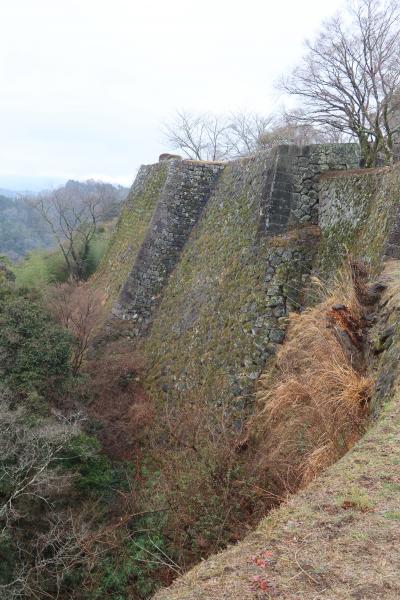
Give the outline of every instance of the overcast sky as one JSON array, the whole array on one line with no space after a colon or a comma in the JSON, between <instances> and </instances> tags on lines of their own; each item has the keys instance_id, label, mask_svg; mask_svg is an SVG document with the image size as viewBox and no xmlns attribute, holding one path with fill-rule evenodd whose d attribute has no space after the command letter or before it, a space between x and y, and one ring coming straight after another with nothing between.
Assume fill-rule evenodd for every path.
<instances>
[{"instance_id":1,"label":"overcast sky","mask_svg":"<svg viewBox=\"0 0 400 600\"><path fill-rule=\"evenodd\" d=\"M239 110L269 113L283 101L274 89L274 81L298 61L303 51L302 41L316 32L322 19L336 12L342 5L342 0L204 0L200 2L174 0L0 0L0 187L34 187L33 176L54 184L69 178L84 179L91 177L130 184L140 164L156 162L160 152L171 150L163 143L160 128L162 122L177 108L224 113Z\"/></svg>"}]
</instances>

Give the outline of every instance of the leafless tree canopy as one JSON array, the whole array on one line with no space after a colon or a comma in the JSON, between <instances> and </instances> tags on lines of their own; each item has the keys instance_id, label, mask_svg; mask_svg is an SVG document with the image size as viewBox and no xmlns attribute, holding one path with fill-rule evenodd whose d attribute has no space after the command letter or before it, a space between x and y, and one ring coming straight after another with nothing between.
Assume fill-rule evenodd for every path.
<instances>
[{"instance_id":1,"label":"leafless tree canopy","mask_svg":"<svg viewBox=\"0 0 400 600\"><path fill-rule=\"evenodd\" d=\"M71 486L74 475L65 473L60 467L60 454L74 435L80 432L79 416L52 418L32 426L28 425L26 412L21 406L18 410L10 408L11 394L7 391L0 388L0 543L9 538L13 539L19 553L19 558L14 570L13 579L5 583L0 576L0 599L56 597L46 593L43 587L49 579L58 585L69 571L82 557L82 550L76 530L70 526L71 515L67 514L64 519L52 510L54 501L62 495L71 493ZM32 529L29 525L31 517L31 506L43 503L46 508L46 516L41 516L42 533L38 526L39 533L32 534ZM28 527L29 535L21 536L17 533L24 524Z\"/></svg>"},{"instance_id":2,"label":"leafless tree canopy","mask_svg":"<svg viewBox=\"0 0 400 600\"><path fill-rule=\"evenodd\" d=\"M63 255L70 279L79 280L83 278L85 257L87 256L89 245L96 232L98 216L98 200L94 197L88 197L82 204L77 205L75 197L66 195L63 190L56 190L50 194L41 194L34 204L51 231Z\"/></svg>"},{"instance_id":3,"label":"leafless tree canopy","mask_svg":"<svg viewBox=\"0 0 400 600\"><path fill-rule=\"evenodd\" d=\"M118 214L118 206L125 196L123 188L115 187L111 185L93 181L83 183L70 181L63 187L44 193L25 201L38 212L45 226L52 235L63 256L70 280L79 281L83 279L90 244L97 231L100 222L114 217Z\"/></svg>"},{"instance_id":4,"label":"leafless tree canopy","mask_svg":"<svg viewBox=\"0 0 400 600\"><path fill-rule=\"evenodd\" d=\"M169 146L185 153L186 157L198 160L226 160L244 156L248 156L259 150L270 151L275 145L291 143L301 145L315 143L339 142L341 133L335 130L324 130L304 121L304 113L298 110L289 115L264 115L248 112L241 112L228 115L216 116L209 113L205 114L194 114L182 111L177 112L174 119L164 126L164 137Z\"/></svg>"},{"instance_id":5,"label":"leafless tree canopy","mask_svg":"<svg viewBox=\"0 0 400 600\"><path fill-rule=\"evenodd\" d=\"M47 305L51 313L57 322L69 331L73 337L74 343L72 350L72 359L71 363L73 375L76 375L81 368L86 353L89 347L90 338L97 323L101 312L101 295L99 290L95 289L86 283L78 282L67 282L54 285L49 291L47 297Z\"/></svg>"},{"instance_id":6,"label":"leafless tree canopy","mask_svg":"<svg viewBox=\"0 0 400 600\"><path fill-rule=\"evenodd\" d=\"M258 148L258 141L260 137L272 121L272 117L259 115L254 113L239 113L227 115L215 115L211 113L195 114L185 111L177 111L174 118L163 126L164 139L169 146L182 152L189 158L200 160L225 160L250 154Z\"/></svg>"},{"instance_id":7,"label":"leafless tree canopy","mask_svg":"<svg viewBox=\"0 0 400 600\"><path fill-rule=\"evenodd\" d=\"M234 158L234 157L250 155L256 151L262 145L260 141L262 137L274 124L274 117L271 115L262 115L255 113L239 112L231 115L228 119L229 124L226 131L226 143L228 156Z\"/></svg>"},{"instance_id":8,"label":"leafless tree canopy","mask_svg":"<svg viewBox=\"0 0 400 600\"><path fill-rule=\"evenodd\" d=\"M316 40L306 43L307 51L300 66L293 71L292 75L280 82L283 90L301 99L304 112L302 120L319 128L333 130L358 140L366 167L373 166L381 156L390 164L393 154L393 144L400 127L398 116L400 105L399 87L400 81L400 38L399 34L400 14L398 0L355 0L348 5L348 11L326 22Z\"/></svg>"},{"instance_id":9,"label":"leafless tree canopy","mask_svg":"<svg viewBox=\"0 0 400 600\"><path fill-rule=\"evenodd\" d=\"M317 127L305 119L304 111L296 110L290 114L284 113L275 119L273 126L261 133L258 139L258 146L265 150L270 150L274 147L281 144L294 144L299 145L332 143L339 143L344 141L343 136L339 131L328 128L322 129Z\"/></svg>"},{"instance_id":10,"label":"leafless tree canopy","mask_svg":"<svg viewBox=\"0 0 400 600\"><path fill-rule=\"evenodd\" d=\"M165 140L171 147L183 151L186 157L198 160L218 160L227 158L226 152L225 135L227 124L225 119L211 114L195 114L185 111L177 111L174 118L169 122L164 125L163 132Z\"/></svg>"}]
</instances>

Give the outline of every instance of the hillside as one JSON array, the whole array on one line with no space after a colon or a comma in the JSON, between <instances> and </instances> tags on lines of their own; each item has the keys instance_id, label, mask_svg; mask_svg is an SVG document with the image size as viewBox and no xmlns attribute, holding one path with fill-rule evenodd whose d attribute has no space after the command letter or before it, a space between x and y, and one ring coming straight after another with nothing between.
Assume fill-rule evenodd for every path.
<instances>
[{"instance_id":1,"label":"hillside","mask_svg":"<svg viewBox=\"0 0 400 600\"><path fill-rule=\"evenodd\" d=\"M169 589L155 595L156 600L217 600L239 598L243 600L261 598L347 600L397 599L400 594L398 575L400 564L400 554L398 540L400 529L399 495L400 485L400 453L398 441L400 422L400 400L397 382L395 388L384 396L385 408L379 419L362 439L337 463L301 492L292 497L279 508L272 511L248 537L237 545L207 560L191 571ZM381 360L392 361L392 368L396 369L400 354L397 331L390 358L385 354ZM397 266L396 277L400 274Z\"/></svg>"},{"instance_id":2,"label":"hillside","mask_svg":"<svg viewBox=\"0 0 400 600\"><path fill-rule=\"evenodd\" d=\"M234 427L236 443L242 444L251 426L256 433L237 462L239 468L261 454L264 442L257 420L259 406L254 395L256 390L273 389L277 376L275 354L285 352L288 325L294 315L315 304L314 276L330 290L348 257L365 265L371 286L387 260L399 258L398 219L399 167L359 170L357 155L351 146L278 147L272 159L263 155L218 166L203 209L193 218L190 230L181 228L177 252L176 221L199 192L192 194L193 176L197 183L211 165L177 160L142 171L141 186L145 180L160 197L152 199L153 214L147 216L147 232L141 232L142 245L129 260L124 260L131 248L129 221L141 207L136 184L103 264L100 281L114 302L101 342L106 349L108 336L128 336L143 364L143 382L160 415L175 429L176 445L168 460L186 461L184 447L203 443L201 430L191 430L190 410L213 429L224 414L222 428ZM392 354L379 354L379 362L371 351L374 341L397 315L394 307L388 314L385 299L376 309L362 308L366 323L377 321L376 330L364 329L362 333L347 333L345 321L333 321L345 353L349 351L345 336L362 335L363 350L350 349L351 363L361 360L359 368L376 388L369 403L371 414L346 433L345 444L338 439L337 452L315 467L314 477L345 453L341 460L314 483L271 514L250 537L224 553L205 562L156 598L220 598L297 597L348 598L349 580L340 581L332 554L321 556L321 564L311 560L321 537L344 522L337 539L336 555L346 543L345 571L352 553L359 554L367 525L382 530L382 548L391 547L397 527L396 506L397 467L386 460L398 407L395 399L367 437L363 437L372 415L379 416L381 404L392 399L392 384L397 372ZM374 598L379 587L381 597L396 598L397 591L391 565L381 566L388 585L382 588L378 571L369 570L370 583L362 586L362 565L354 571L353 589L355 598ZM320 310L348 310L351 292L348 287L328 294L328 307ZM288 481L286 490L264 473L263 483L283 499L288 489L296 490L302 484ZM214 523L221 541L235 541L222 515ZM176 477L193 477L199 467L196 454ZM164 185L155 188L152 182L157 169L168 170ZM216 509L196 504L198 523ZM387 486L368 485L371 479L380 479L379 469L385 468ZM392 268L388 293L395 293L398 270ZM375 440L374 458L366 462L370 439ZM259 498L254 497L254 515L262 515ZM119 272L121 288L108 282ZM310 451L319 452L318 442L310 440ZM301 534L287 543L295 526ZM399 356L396 339L389 350ZM166 241L154 250L161 233ZM314 542L304 549L303 536ZM264 509L277 503L263 499ZM180 498L192 510L187 495ZM195 535L211 535L202 528ZM272 565L273 577L264 575ZM236 501L234 482L231 502ZM180 419L187 420L186 428L181 426ZM389 364L393 374L385 375ZM360 436L362 440L348 452Z\"/></svg>"},{"instance_id":3,"label":"hillside","mask_svg":"<svg viewBox=\"0 0 400 600\"><path fill-rule=\"evenodd\" d=\"M35 196L28 197L18 192L11 197L0 193L0 254L5 255L13 261L18 261L32 250L41 249L48 249L54 247L54 239L38 213L32 206ZM122 187L93 181L79 182L70 180L63 187L57 188L58 192L67 196L76 198L77 206L87 195L96 195L105 202L104 220L109 220L118 216L121 203L125 200L128 190ZM51 196L54 191L43 191L42 195L47 196L47 201L51 204ZM5 189L5 194L9 193Z\"/></svg>"},{"instance_id":4,"label":"hillside","mask_svg":"<svg viewBox=\"0 0 400 600\"><path fill-rule=\"evenodd\" d=\"M175 156L141 167L114 227L102 230L87 249L94 266L78 281L46 276L27 259L11 272L6 260L0 266L0 335L2 384L0 388L0 523L0 598L116 599L277 598L312 600L397 598L399 457L397 448L399 356L400 165L362 170L357 145L283 146L230 162L183 160ZM83 191L72 183L66 193L79 200ZM55 272L55 255L45 259Z\"/></svg>"}]
</instances>

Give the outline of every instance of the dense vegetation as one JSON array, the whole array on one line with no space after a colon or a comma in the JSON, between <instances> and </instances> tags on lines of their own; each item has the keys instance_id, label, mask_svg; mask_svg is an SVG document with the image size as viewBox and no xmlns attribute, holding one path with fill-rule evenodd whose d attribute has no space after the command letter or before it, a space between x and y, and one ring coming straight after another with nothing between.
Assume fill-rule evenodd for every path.
<instances>
[{"instance_id":1,"label":"dense vegetation","mask_svg":"<svg viewBox=\"0 0 400 600\"><path fill-rule=\"evenodd\" d=\"M106 598L143 600L201 558L243 535L265 510L286 493L289 482L296 490L304 473L315 474L342 454L361 432L365 411L359 412L368 396L369 382L358 375L333 330L325 334L324 344L328 346L325 363L314 359L328 313L339 331L346 327L357 328L358 308L351 280L314 310L299 317L299 327L293 329L291 344L280 355L275 381L266 380L265 407L254 426L250 421L248 440L234 430L228 412L217 406L153 406L142 389L135 358L128 341L113 341L96 360L84 353L98 315L96 293L86 282L78 285L67 283L46 287L45 293L16 286L5 267L1 268L0 335L2 385L0 391L0 598L69 598L91 600ZM306 366L309 385L332 379L337 387L319 384L320 401L325 407L322 436L318 409L308 436L292 435L291 445L273 442L275 454L262 445L272 441L275 428L304 430L309 413L293 410L298 406L299 394L290 371L286 367L287 353L301 371ZM328 311L334 300L344 300L350 311L347 321ZM294 474L290 481L279 482L281 460ZM343 361L335 371L328 358L334 351ZM322 455L327 438L335 445L335 452ZM333 422L341 409L344 423ZM307 388L303 393L311 402L314 397ZM267 437L261 428L273 426ZM283 400L291 406L292 421ZM303 323L308 334L305 349ZM356 418L347 409L353 405Z\"/></svg>"},{"instance_id":2,"label":"dense vegetation","mask_svg":"<svg viewBox=\"0 0 400 600\"><path fill-rule=\"evenodd\" d=\"M78 341L78 333L56 323L39 293L31 289L16 287L10 274L3 265L0 274L0 340L1 356L0 429L0 598L124 598L126 588L141 589L133 597L144 598L154 584L146 576L152 562L146 559L147 546L161 554L164 542L157 533L150 537L145 531L152 531L159 521L159 515L151 513L135 516L133 488L143 477L131 455L128 460L117 460L104 452L94 430L101 436L102 424L91 412L91 405L96 406L98 389L90 384L90 373L71 368ZM128 365L121 367L114 392L127 390L132 402L133 369Z\"/></svg>"}]
</instances>

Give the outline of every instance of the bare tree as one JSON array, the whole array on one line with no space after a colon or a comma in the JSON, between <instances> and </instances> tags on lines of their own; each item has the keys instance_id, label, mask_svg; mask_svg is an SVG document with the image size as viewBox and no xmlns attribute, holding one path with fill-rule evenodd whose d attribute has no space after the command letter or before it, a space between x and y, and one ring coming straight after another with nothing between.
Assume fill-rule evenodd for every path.
<instances>
[{"instance_id":1,"label":"bare tree","mask_svg":"<svg viewBox=\"0 0 400 600\"><path fill-rule=\"evenodd\" d=\"M47 305L55 319L72 334L74 341L71 364L73 374L76 375L80 370L89 345L90 338L101 314L101 295L99 290L93 288L87 283L77 282L67 282L53 286L48 295Z\"/></svg>"},{"instance_id":2,"label":"bare tree","mask_svg":"<svg viewBox=\"0 0 400 600\"><path fill-rule=\"evenodd\" d=\"M0 504L0 523L3 528L12 520L20 515L21 500L28 498L38 498L42 500L52 495L52 488L60 489L61 476L54 470L60 453L72 436L77 434L79 430L76 418L70 419L61 418L57 421L32 428L26 427L26 416L22 410L11 410L3 392L0 392L0 481L1 485ZM53 486L55 478L58 484Z\"/></svg>"},{"instance_id":3,"label":"bare tree","mask_svg":"<svg viewBox=\"0 0 400 600\"><path fill-rule=\"evenodd\" d=\"M0 573L0 599L59 597L45 592L46 583L50 581L58 587L72 568L83 560L84 555L83 540L87 538L87 527L84 523L74 524L71 514L59 514L52 509L58 498L71 493L74 474L61 468L62 453L72 437L80 433L79 414L67 418L60 414L56 418L47 419L35 424L29 423L29 415L24 408L11 408L12 398L10 393L1 388L0 393L0 542L11 538L20 556L8 574L6 570ZM36 532L32 525L32 519L41 522ZM20 535L23 526L28 527L29 535ZM37 511L38 505L42 506L39 517Z\"/></svg>"},{"instance_id":4,"label":"bare tree","mask_svg":"<svg viewBox=\"0 0 400 600\"><path fill-rule=\"evenodd\" d=\"M235 157L249 155L262 147L260 141L265 134L273 125L275 119L272 115L266 116L257 113L239 112L231 115L229 121L229 125L226 131L226 138L227 150L230 157Z\"/></svg>"},{"instance_id":5,"label":"bare tree","mask_svg":"<svg viewBox=\"0 0 400 600\"><path fill-rule=\"evenodd\" d=\"M294 110L292 114L266 115L249 112L240 112L218 117L210 114L196 115L183 112L177 113L177 118L166 126L166 141L175 147L183 150L188 157L199 160L231 159L243 156L248 156L260 150L269 152L278 144L296 144L301 145L313 143L332 143L341 141L341 133L333 128L327 129L318 128L306 120L302 110Z\"/></svg>"},{"instance_id":6,"label":"bare tree","mask_svg":"<svg viewBox=\"0 0 400 600\"><path fill-rule=\"evenodd\" d=\"M259 148L259 140L262 135L273 122L273 117L260 115L256 113L250 113L242 112L219 116L211 113L195 114L184 111L177 111L174 119L164 125L164 138L169 145L184 152L188 158L200 160L224 160L251 154Z\"/></svg>"},{"instance_id":7,"label":"bare tree","mask_svg":"<svg viewBox=\"0 0 400 600\"><path fill-rule=\"evenodd\" d=\"M226 119L210 113L194 114L184 110L177 111L172 121L164 124L163 129L164 140L173 148L183 151L188 158L199 160L218 160L227 158L225 138L225 133L227 126Z\"/></svg>"},{"instance_id":8,"label":"bare tree","mask_svg":"<svg viewBox=\"0 0 400 600\"><path fill-rule=\"evenodd\" d=\"M128 190L119 186L89 180L85 182L68 181L65 186L49 192L44 192L38 196L25 199L27 205L35 210L39 216L42 223L51 234L61 251L69 278L76 281L82 280L85 275L90 245L102 221L111 219L118 215L120 205L125 198Z\"/></svg>"},{"instance_id":9,"label":"bare tree","mask_svg":"<svg viewBox=\"0 0 400 600\"><path fill-rule=\"evenodd\" d=\"M96 194L89 194L86 198L79 197L74 193L68 193L64 187L50 192L41 194L30 203L39 213L49 229L62 253L70 279L77 281L83 279L90 243L96 233L101 206L99 198Z\"/></svg>"},{"instance_id":10,"label":"bare tree","mask_svg":"<svg viewBox=\"0 0 400 600\"><path fill-rule=\"evenodd\" d=\"M331 143L338 143L344 141L341 132L331 128L321 129L310 123L305 116L303 111L299 110L295 110L290 114L284 113L279 117L277 117L270 128L266 128L260 135L257 141L258 147L264 150L270 150L274 147L281 144L294 144L299 145Z\"/></svg>"},{"instance_id":11,"label":"bare tree","mask_svg":"<svg viewBox=\"0 0 400 600\"><path fill-rule=\"evenodd\" d=\"M398 122L393 117L400 107L399 100L400 68L399 3L395 0L354 0L348 7L347 13L335 17L325 23L315 42L306 42L307 52L300 66L293 71L292 75L281 81L280 87L290 94L297 96L303 101L304 115L302 120L318 127L334 129L359 141L365 166L375 165L380 155L391 163L393 154L393 139L399 128Z\"/></svg>"}]
</instances>

